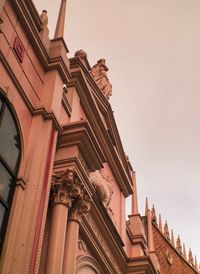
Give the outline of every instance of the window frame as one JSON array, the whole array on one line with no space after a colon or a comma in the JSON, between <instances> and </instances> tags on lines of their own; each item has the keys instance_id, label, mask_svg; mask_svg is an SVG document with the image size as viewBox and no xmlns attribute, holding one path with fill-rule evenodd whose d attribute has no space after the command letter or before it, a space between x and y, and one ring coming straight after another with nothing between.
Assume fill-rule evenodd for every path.
<instances>
[{"instance_id":1,"label":"window frame","mask_svg":"<svg viewBox=\"0 0 200 274\"><path fill-rule=\"evenodd\" d=\"M2 93L0 88L0 100L2 104L0 106L0 126L1 128L1 123L3 118L6 107L10 113L14 124L16 129L18 140L17 139L19 152L17 157L15 167L13 171L12 168L11 168L4 158L0 154L0 162L5 170L6 170L12 179L12 184L9 191L7 202L1 197L0 198L0 204L4 207L5 211L2 221L2 227L0 231L0 255L2 250L4 242L7 227L11 208L17 179L21 156L21 138L18 121L16 114L10 102L5 97Z\"/></svg>"}]
</instances>

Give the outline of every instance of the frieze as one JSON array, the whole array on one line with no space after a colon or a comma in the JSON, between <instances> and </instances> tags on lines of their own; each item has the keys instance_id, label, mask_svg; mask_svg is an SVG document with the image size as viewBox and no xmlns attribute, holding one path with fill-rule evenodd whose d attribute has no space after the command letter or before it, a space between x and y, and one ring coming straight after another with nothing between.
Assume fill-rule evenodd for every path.
<instances>
[{"instance_id":1,"label":"frieze","mask_svg":"<svg viewBox=\"0 0 200 274\"><path fill-rule=\"evenodd\" d=\"M91 227L99 242L99 243L103 248L105 252L115 269L118 274L122 273L120 269L114 256L113 256L111 251L110 250L109 246L104 239L99 229L95 223L91 216L88 215L87 218L87 220Z\"/></svg>"}]
</instances>

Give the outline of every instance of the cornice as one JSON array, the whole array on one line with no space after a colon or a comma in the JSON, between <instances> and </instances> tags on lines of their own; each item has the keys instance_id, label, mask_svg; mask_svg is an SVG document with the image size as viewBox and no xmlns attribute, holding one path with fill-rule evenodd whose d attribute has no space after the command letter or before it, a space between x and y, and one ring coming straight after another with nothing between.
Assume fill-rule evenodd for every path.
<instances>
[{"instance_id":1,"label":"cornice","mask_svg":"<svg viewBox=\"0 0 200 274\"><path fill-rule=\"evenodd\" d=\"M101 104L104 109L107 110L110 104L108 100L105 97L95 81L94 80L90 73L90 69L89 71L88 69L78 57L74 57L69 59L70 61L70 72L72 73L78 69L82 71L82 72L86 78L88 83L91 88L92 92L96 98Z\"/></svg>"},{"instance_id":2,"label":"cornice","mask_svg":"<svg viewBox=\"0 0 200 274\"><path fill-rule=\"evenodd\" d=\"M147 274L157 274L157 272L153 265L151 260L150 257L150 256L145 255L147 256L133 257L128 259L128 263L126 271L127 274L130 273Z\"/></svg>"},{"instance_id":3,"label":"cornice","mask_svg":"<svg viewBox=\"0 0 200 274\"><path fill-rule=\"evenodd\" d=\"M92 127L96 137L98 140L109 164L115 178L118 183L119 187L126 197L132 194L132 182L127 173L127 171L124 167L120 158L115 148L114 147L112 142L104 125L97 106L87 82L83 73L78 67L76 70L71 71L72 78L70 84L75 86L79 95L81 99L81 104L86 115Z\"/></svg>"},{"instance_id":4,"label":"cornice","mask_svg":"<svg viewBox=\"0 0 200 274\"><path fill-rule=\"evenodd\" d=\"M105 158L103 153L100 147L93 131L89 124L86 120L80 120L80 121L69 123L65 125L62 126L63 131L59 134L58 141L58 148L67 147L74 146L72 145L77 145L86 163L89 168L90 172L103 168L103 162L105 162Z\"/></svg>"}]
</instances>

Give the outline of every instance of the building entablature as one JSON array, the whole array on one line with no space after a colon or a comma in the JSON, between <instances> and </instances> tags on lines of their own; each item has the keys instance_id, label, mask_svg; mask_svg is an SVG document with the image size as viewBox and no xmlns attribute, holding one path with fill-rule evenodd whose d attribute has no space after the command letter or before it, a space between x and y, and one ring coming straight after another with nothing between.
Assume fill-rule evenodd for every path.
<instances>
[{"instance_id":1,"label":"building entablature","mask_svg":"<svg viewBox=\"0 0 200 274\"><path fill-rule=\"evenodd\" d=\"M109 134L108 130L104 123L99 109L93 94L92 88L88 82L87 77L92 79L89 80L94 81L89 74L90 73L86 70L84 74L81 68L80 70L79 64L81 61L77 59L72 59L74 63L76 60L76 67L71 68L70 72L72 77L69 86L73 86L75 87L80 98L81 105L86 117L94 132L103 152L108 163L112 171L114 176L125 196L125 197L129 196L132 192L132 184L129 172L127 163L125 159L125 154L121 160L121 158L119 153L113 142L112 138L113 134ZM105 103L108 104L108 109L111 110L108 102ZM121 154L123 154L123 150L121 148ZM107 101L105 97L104 100Z\"/></svg>"}]
</instances>

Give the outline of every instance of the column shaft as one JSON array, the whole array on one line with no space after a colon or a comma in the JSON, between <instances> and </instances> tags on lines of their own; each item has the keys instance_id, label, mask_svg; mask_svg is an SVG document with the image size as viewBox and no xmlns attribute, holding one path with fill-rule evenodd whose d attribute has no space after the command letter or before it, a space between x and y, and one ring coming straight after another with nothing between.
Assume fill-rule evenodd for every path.
<instances>
[{"instance_id":1,"label":"column shaft","mask_svg":"<svg viewBox=\"0 0 200 274\"><path fill-rule=\"evenodd\" d=\"M73 219L69 221L67 227L67 232L65 244L64 258L63 263L63 269L62 274L74 274L75 272L76 263L77 251L78 241L79 227L79 223L77 220L73 220Z\"/></svg>"},{"instance_id":2,"label":"column shaft","mask_svg":"<svg viewBox=\"0 0 200 274\"><path fill-rule=\"evenodd\" d=\"M62 272L62 268L64 252L64 247L66 235L67 218L68 214L68 208L66 205L57 203L53 206L52 219L48 249L47 254L46 268L45 273L48 274L61 274Z\"/></svg>"}]
</instances>

